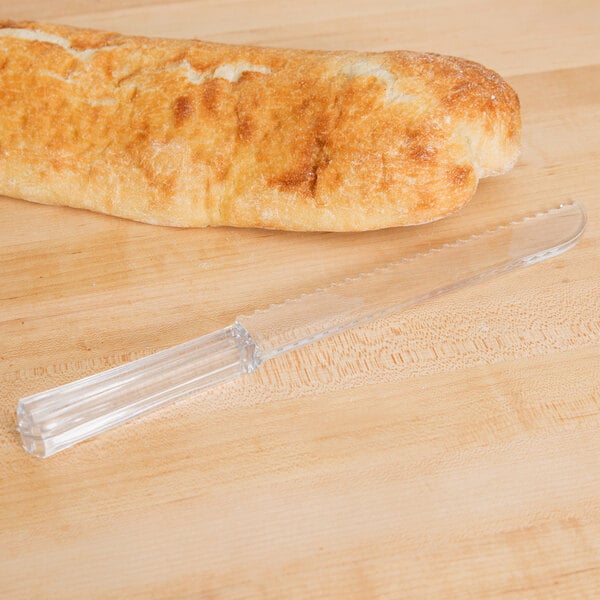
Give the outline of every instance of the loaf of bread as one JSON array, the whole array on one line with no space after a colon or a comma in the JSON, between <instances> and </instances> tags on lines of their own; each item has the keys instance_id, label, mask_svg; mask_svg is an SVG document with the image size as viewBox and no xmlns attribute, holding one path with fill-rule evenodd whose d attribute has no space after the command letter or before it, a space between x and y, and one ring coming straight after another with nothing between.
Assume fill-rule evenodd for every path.
<instances>
[{"instance_id":1,"label":"loaf of bread","mask_svg":"<svg viewBox=\"0 0 600 600\"><path fill-rule=\"evenodd\" d=\"M2 21L0 27L0 194L41 203L71 206L154 224L188 227L209 226L261 227L303 231L354 231L429 222L457 210L474 195L479 178L504 173L515 163L519 152L520 120L518 96L501 77L476 63L457 58L404 51L375 53L300 51L126 36L40 23Z\"/></svg>"}]
</instances>

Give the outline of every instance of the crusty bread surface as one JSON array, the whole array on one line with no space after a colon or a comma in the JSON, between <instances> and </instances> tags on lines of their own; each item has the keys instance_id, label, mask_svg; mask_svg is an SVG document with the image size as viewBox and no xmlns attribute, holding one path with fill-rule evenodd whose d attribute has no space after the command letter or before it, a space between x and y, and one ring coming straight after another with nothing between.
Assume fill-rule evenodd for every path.
<instances>
[{"instance_id":1,"label":"crusty bread surface","mask_svg":"<svg viewBox=\"0 0 600 600\"><path fill-rule=\"evenodd\" d=\"M353 231L429 222L457 210L474 195L479 178L506 172L517 161L521 130L518 96L500 76L476 63L464 59L404 51L377 53L302 51L125 36L50 24L2 21L0 25L0 194L41 203L72 206L150 223L185 227L206 226L261 227L305 231Z\"/></svg>"}]
</instances>

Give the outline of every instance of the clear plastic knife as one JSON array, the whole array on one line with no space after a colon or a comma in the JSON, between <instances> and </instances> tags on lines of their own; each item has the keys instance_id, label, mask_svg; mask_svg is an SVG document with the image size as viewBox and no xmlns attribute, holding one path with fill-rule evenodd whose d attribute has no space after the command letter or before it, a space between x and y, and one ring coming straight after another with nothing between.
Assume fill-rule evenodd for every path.
<instances>
[{"instance_id":1,"label":"clear plastic knife","mask_svg":"<svg viewBox=\"0 0 600 600\"><path fill-rule=\"evenodd\" d=\"M426 300L500 274L556 256L574 245L583 232L587 218L581 205L571 203L416 255L245 316L240 316L232 325L168 349L62 386L21 399L17 409L18 427L24 448L34 456L47 457L131 419L206 388L221 384L253 371L266 361L310 343L417 304Z\"/></svg>"}]
</instances>

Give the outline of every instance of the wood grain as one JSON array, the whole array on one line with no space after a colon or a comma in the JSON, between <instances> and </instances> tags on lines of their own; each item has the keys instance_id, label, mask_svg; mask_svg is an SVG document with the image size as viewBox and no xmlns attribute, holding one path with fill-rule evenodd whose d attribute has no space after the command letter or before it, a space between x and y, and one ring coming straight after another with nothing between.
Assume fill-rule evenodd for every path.
<instances>
[{"instance_id":1,"label":"wood grain","mask_svg":"<svg viewBox=\"0 0 600 600\"><path fill-rule=\"evenodd\" d=\"M523 105L524 153L517 167L507 176L483 182L473 202L459 214L430 226L356 234L302 234L230 229L183 231L149 226L80 211L35 205L6 198L0 205L0 598L268 598L596 598L600 596L600 221L600 45L597 40L599 3L431 1L423 5L389 0L291 3L244 1L0 1L1 14L6 18L40 19L137 33L298 47L432 50L472 57L503 73L519 93ZM579 246L559 258L357 329L273 361L251 376L150 415L43 462L22 451L14 428L17 399L224 326L237 315L390 260L571 199L585 203L590 225Z\"/></svg>"}]
</instances>

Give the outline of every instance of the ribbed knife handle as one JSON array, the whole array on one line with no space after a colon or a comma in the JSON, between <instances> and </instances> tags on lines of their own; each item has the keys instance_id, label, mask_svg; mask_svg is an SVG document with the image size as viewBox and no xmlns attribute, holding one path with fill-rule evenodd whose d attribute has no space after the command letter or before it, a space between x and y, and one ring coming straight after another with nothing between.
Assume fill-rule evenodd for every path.
<instances>
[{"instance_id":1,"label":"ribbed knife handle","mask_svg":"<svg viewBox=\"0 0 600 600\"><path fill-rule=\"evenodd\" d=\"M24 448L37 457L48 457L74 444L196 391L228 381L255 369L260 363L255 345L246 331L236 324L151 355L65 385L21 399L17 408L18 425Z\"/></svg>"}]
</instances>

